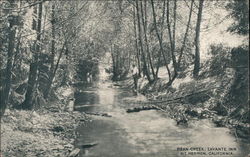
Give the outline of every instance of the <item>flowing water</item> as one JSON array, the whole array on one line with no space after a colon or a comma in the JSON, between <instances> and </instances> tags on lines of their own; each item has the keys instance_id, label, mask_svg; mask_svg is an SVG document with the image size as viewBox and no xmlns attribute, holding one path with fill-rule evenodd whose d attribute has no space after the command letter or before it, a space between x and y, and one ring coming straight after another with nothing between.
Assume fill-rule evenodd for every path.
<instances>
[{"instance_id":1,"label":"flowing water","mask_svg":"<svg viewBox=\"0 0 250 157\"><path fill-rule=\"evenodd\" d=\"M100 115L92 115L92 121L85 124L77 129L80 137L76 140L76 144L81 150L81 157L89 156L90 157L160 157L201 156L220 157L224 156L239 157L245 157L249 152L249 144L243 144L233 136L228 128L219 127L215 127L213 123L206 119L193 121L189 121L188 127L181 126L177 126L175 121L169 118L163 113L160 111L151 110L132 113L127 113L126 109L136 106L138 100L142 101L146 99L141 95L134 95L134 93L127 89L118 88L110 82L102 81L95 87L83 88L75 94L75 110L83 111L89 113L97 113ZM102 113L106 113L112 117L100 116ZM87 145L98 144L92 147L86 148ZM214 148L215 150L210 150Z\"/></svg>"}]
</instances>

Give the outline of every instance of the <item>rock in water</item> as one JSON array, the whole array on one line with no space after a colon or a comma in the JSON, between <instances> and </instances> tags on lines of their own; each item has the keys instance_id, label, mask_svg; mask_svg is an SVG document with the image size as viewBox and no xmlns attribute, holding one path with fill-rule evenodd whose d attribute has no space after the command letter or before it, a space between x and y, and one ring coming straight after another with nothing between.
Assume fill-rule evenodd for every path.
<instances>
[{"instance_id":1,"label":"rock in water","mask_svg":"<svg viewBox=\"0 0 250 157\"><path fill-rule=\"evenodd\" d=\"M78 148L74 149L69 155L69 157L75 157L80 153L80 149Z\"/></svg>"},{"instance_id":2,"label":"rock in water","mask_svg":"<svg viewBox=\"0 0 250 157\"><path fill-rule=\"evenodd\" d=\"M64 131L64 128L61 126L56 126L51 129L53 132L60 132Z\"/></svg>"},{"instance_id":3,"label":"rock in water","mask_svg":"<svg viewBox=\"0 0 250 157\"><path fill-rule=\"evenodd\" d=\"M85 144L80 147L84 148L90 148L95 146L99 144L97 143L88 143L90 144Z\"/></svg>"}]
</instances>

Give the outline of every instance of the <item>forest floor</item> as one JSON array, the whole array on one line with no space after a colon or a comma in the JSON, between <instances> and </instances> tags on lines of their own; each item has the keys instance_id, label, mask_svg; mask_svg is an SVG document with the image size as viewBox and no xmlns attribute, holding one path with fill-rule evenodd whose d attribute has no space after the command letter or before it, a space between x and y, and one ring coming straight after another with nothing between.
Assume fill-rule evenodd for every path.
<instances>
[{"instance_id":1,"label":"forest floor","mask_svg":"<svg viewBox=\"0 0 250 157\"><path fill-rule=\"evenodd\" d=\"M36 110L37 111L27 111L23 110L7 109L4 115L1 119L1 157L14 157L35 156L39 157L64 156L69 156L76 151L73 144L76 136L75 128L89 119L86 114L75 111L66 111L54 108L62 104L54 103L50 107Z\"/></svg>"},{"instance_id":2,"label":"forest floor","mask_svg":"<svg viewBox=\"0 0 250 157\"><path fill-rule=\"evenodd\" d=\"M73 143L76 136L74 131L81 121L86 121L86 117L83 113L77 112L52 112L44 110L42 111L27 111L7 110L5 115L1 121L1 152L3 157L8 157L39 156L43 157L60 156L69 156L74 149Z\"/></svg>"}]
</instances>

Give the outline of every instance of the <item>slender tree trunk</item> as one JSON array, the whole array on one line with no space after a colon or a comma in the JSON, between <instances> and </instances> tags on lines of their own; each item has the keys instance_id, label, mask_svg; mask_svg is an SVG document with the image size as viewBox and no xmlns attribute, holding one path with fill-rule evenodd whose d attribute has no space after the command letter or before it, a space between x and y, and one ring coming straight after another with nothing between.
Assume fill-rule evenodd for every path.
<instances>
[{"instance_id":1,"label":"slender tree trunk","mask_svg":"<svg viewBox=\"0 0 250 157\"><path fill-rule=\"evenodd\" d=\"M120 68L119 63L120 65L119 58L119 54L120 56L118 46L114 47L115 56L116 62L116 68L117 80L120 78L118 77L120 73L118 72L120 72Z\"/></svg>"},{"instance_id":2,"label":"slender tree trunk","mask_svg":"<svg viewBox=\"0 0 250 157\"><path fill-rule=\"evenodd\" d=\"M63 46L61 50L58 58L56 63L55 68L53 72L52 81L53 83L53 80L56 74L57 70L59 66L60 61L65 48L67 43L67 39L65 39ZM66 47L66 53L68 51Z\"/></svg>"},{"instance_id":3,"label":"slender tree trunk","mask_svg":"<svg viewBox=\"0 0 250 157\"><path fill-rule=\"evenodd\" d=\"M152 82L149 72L147 68L146 61L146 59L143 48L142 37L141 29L140 18L141 18L140 15L139 10L140 12L139 8L139 4L138 0L136 0L136 8L137 12L138 24L137 22L138 26L138 31L139 35L138 33L139 39L139 43L141 48L141 52L143 60L143 69L146 71L144 71L147 78L149 82Z\"/></svg>"},{"instance_id":4,"label":"slender tree trunk","mask_svg":"<svg viewBox=\"0 0 250 157\"><path fill-rule=\"evenodd\" d=\"M138 66L139 76L141 76L141 68L140 64L141 66L140 59L140 54L138 46L137 34L136 23L136 9L137 8L133 7L134 11L133 9L133 17L134 21L133 19L134 29L135 42L136 56Z\"/></svg>"},{"instance_id":5,"label":"slender tree trunk","mask_svg":"<svg viewBox=\"0 0 250 157\"><path fill-rule=\"evenodd\" d=\"M8 45L7 64L6 68L5 73L4 87L1 94L1 111L0 116L2 116L3 115L8 103L10 90L11 86L12 75L13 57L14 46L16 30L15 29L13 26L13 24L16 22L12 19L10 19L9 22L8 35L9 33ZM14 0L10 0L11 8L14 8Z\"/></svg>"},{"instance_id":6,"label":"slender tree trunk","mask_svg":"<svg viewBox=\"0 0 250 157\"><path fill-rule=\"evenodd\" d=\"M41 58L42 54L42 51L40 51L39 54L39 59L40 59L38 67L37 82L37 83L35 87L36 89L38 86L38 88L41 92L45 93L45 92L44 88L43 90L40 88L39 87L42 87L47 85L46 83L44 84L41 78L42 74L46 71L41 70L44 68L42 68L43 66L43 58ZM40 22L44 24L43 25L41 29L41 38L44 39L40 41L43 43L44 43L45 35L46 37L45 33L46 19L47 13L46 11L43 18L43 22ZM46 49L45 48L44 46L46 45L41 45L40 48L40 50ZM49 76L49 71L48 73L48 78ZM46 90L47 92L47 87Z\"/></svg>"},{"instance_id":7,"label":"slender tree trunk","mask_svg":"<svg viewBox=\"0 0 250 157\"><path fill-rule=\"evenodd\" d=\"M117 75L116 72L116 65L114 53L114 49L112 47L113 47L111 43L111 55L113 68L112 71L113 69L113 76L112 80L115 80Z\"/></svg>"},{"instance_id":8,"label":"slender tree trunk","mask_svg":"<svg viewBox=\"0 0 250 157\"><path fill-rule=\"evenodd\" d=\"M171 85L173 81L174 81L178 74L177 71L177 65L175 55L175 33L176 25L175 27L176 23L176 14L177 4L177 0L174 0L174 16L173 33L173 37L171 32L170 17L170 10L169 6L170 0L167 0L167 24L169 35L170 44L171 50L171 54L174 70L174 74L173 76L168 83L168 85Z\"/></svg>"},{"instance_id":9,"label":"slender tree trunk","mask_svg":"<svg viewBox=\"0 0 250 157\"><path fill-rule=\"evenodd\" d=\"M145 25L145 30L147 30L147 1L145 0L144 6L145 10L144 8L144 14L143 11L142 0L141 3L141 9L142 13L141 13L142 15L142 19L141 17L142 21L142 26L144 31L144 27ZM149 54L151 57L150 53L151 54L149 50L148 43L149 45L148 39L146 44L146 41L144 45L146 46L146 53L145 51L146 55L145 53L146 58L147 62L146 60L147 68L148 70L150 75L151 75L150 71L151 67L150 68ZM154 80L154 76L153 74L153 78ZM144 35L145 36L145 32ZM144 38L145 41L145 37Z\"/></svg>"},{"instance_id":10,"label":"slender tree trunk","mask_svg":"<svg viewBox=\"0 0 250 157\"><path fill-rule=\"evenodd\" d=\"M158 75L161 63L161 51L159 50L157 57L158 58L157 63L156 72L155 73L157 79L158 77Z\"/></svg>"},{"instance_id":11,"label":"slender tree trunk","mask_svg":"<svg viewBox=\"0 0 250 157\"><path fill-rule=\"evenodd\" d=\"M18 59L18 54L20 53L20 49L21 39L22 34L19 29L19 34L17 38L16 50L14 56L12 70L18 65L21 66L19 65L20 63L20 59Z\"/></svg>"},{"instance_id":12,"label":"slender tree trunk","mask_svg":"<svg viewBox=\"0 0 250 157\"><path fill-rule=\"evenodd\" d=\"M41 35L41 28L42 10L42 3L39 3L38 21L36 22L38 23L37 28L37 40L35 44L34 60L35 61L30 64L30 70L29 74L27 90L25 95L25 99L21 106L22 106L23 109L32 109L33 107L33 96L35 88L36 81L37 79L38 63L40 47Z\"/></svg>"},{"instance_id":13,"label":"slender tree trunk","mask_svg":"<svg viewBox=\"0 0 250 157\"><path fill-rule=\"evenodd\" d=\"M173 23L174 21L173 26L173 30L172 28L173 32L173 52L175 52L175 49L176 45L175 47L176 42L175 37L176 39L176 16L177 12L176 14L177 6L177 0L174 0L174 17L173 15L174 20ZM174 58L174 59L176 63L175 55Z\"/></svg>"},{"instance_id":14,"label":"slender tree trunk","mask_svg":"<svg viewBox=\"0 0 250 157\"><path fill-rule=\"evenodd\" d=\"M151 0L152 9L153 15L154 25L157 37L159 42L160 48L160 50L161 52L166 66L169 77L169 81L171 78L171 73L167 63L166 57L163 49L162 38L160 36L157 25L155 24L157 23L156 20L156 12L155 14L154 4L153 0Z\"/></svg>"},{"instance_id":15,"label":"slender tree trunk","mask_svg":"<svg viewBox=\"0 0 250 157\"><path fill-rule=\"evenodd\" d=\"M144 7L145 11L145 15L144 16L143 9L142 1L140 1L141 9L141 13L142 23L144 31L144 38L146 47L146 51L148 56L149 61L149 65L151 69L153 76L154 80L156 79L156 75L155 74L153 65L151 55L149 51L149 48L147 34L147 27L146 23L147 24L146 9L147 5L146 7L146 0L145 3L145 9Z\"/></svg>"},{"instance_id":16,"label":"slender tree trunk","mask_svg":"<svg viewBox=\"0 0 250 157\"><path fill-rule=\"evenodd\" d=\"M150 59L151 61L151 63L153 63L152 58L153 60L153 53L151 56L151 52L149 50L149 41L147 37L147 43L146 45L148 50L146 51L148 52L147 55L147 59L148 59L147 63L147 67L149 70L150 72L150 69L153 69L152 72L154 81L155 79L155 75L154 72L155 74L154 70L153 65L154 64L150 64ZM145 0L144 2L144 6L145 10L144 8L144 13L143 13L145 18L144 23L146 23L142 26L145 26L145 30L147 30L147 24L148 26L147 22L148 24L147 19L147 0ZM141 8L143 8L142 6ZM152 65L152 67L150 66Z\"/></svg>"},{"instance_id":17,"label":"slender tree trunk","mask_svg":"<svg viewBox=\"0 0 250 157\"><path fill-rule=\"evenodd\" d=\"M193 7L194 0L192 0L191 2L190 13L189 11L189 16L186 29L182 45L180 52L180 53L177 64L178 66L177 70L179 70L182 56L184 51L186 42L188 35L188 33L189 29L191 20L193 9L192 11Z\"/></svg>"},{"instance_id":18,"label":"slender tree trunk","mask_svg":"<svg viewBox=\"0 0 250 157\"><path fill-rule=\"evenodd\" d=\"M47 98L49 93L50 93L51 88L53 83L53 81L55 77L59 64L63 53L66 45L66 41L65 41L61 50L55 66L53 67L56 67L52 69L52 71L49 82L47 92L45 96L45 98Z\"/></svg>"},{"instance_id":19,"label":"slender tree trunk","mask_svg":"<svg viewBox=\"0 0 250 157\"><path fill-rule=\"evenodd\" d=\"M131 63L131 61L132 51L129 51L128 53L129 57L128 55L128 60L127 71L130 71Z\"/></svg>"},{"instance_id":20,"label":"slender tree trunk","mask_svg":"<svg viewBox=\"0 0 250 157\"><path fill-rule=\"evenodd\" d=\"M116 45L113 45L113 49L111 45L111 53L113 65L113 78L111 78L115 81L119 79L118 77L119 75L119 69L120 71L119 63L120 65L119 61L119 57L118 50L116 50Z\"/></svg>"},{"instance_id":21,"label":"slender tree trunk","mask_svg":"<svg viewBox=\"0 0 250 157\"><path fill-rule=\"evenodd\" d=\"M53 78L53 72L55 68L54 62L55 54L55 5L53 2L52 7L51 23L52 25L52 36L51 45L51 49L50 64L51 62L49 73L49 78L48 82L47 91L45 91L44 96L45 99L47 99L50 92L51 86L52 86Z\"/></svg>"},{"instance_id":22,"label":"slender tree trunk","mask_svg":"<svg viewBox=\"0 0 250 157\"><path fill-rule=\"evenodd\" d=\"M163 38L163 34L165 17L165 12L166 0L164 0L163 3L162 15L161 28L160 37L162 41ZM160 67L161 55L161 51L159 51L158 54L158 60L156 72L156 77L158 77L158 72Z\"/></svg>"},{"instance_id":23,"label":"slender tree trunk","mask_svg":"<svg viewBox=\"0 0 250 157\"><path fill-rule=\"evenodd\" d=\"M198 77L200 68L200 28L202 19L202 15L203 5L204 0L199 0L199 6L197 20L196 28L195 43L195 57L194 66L193 75L196 79Z\"/></svg>"}]
</instances>

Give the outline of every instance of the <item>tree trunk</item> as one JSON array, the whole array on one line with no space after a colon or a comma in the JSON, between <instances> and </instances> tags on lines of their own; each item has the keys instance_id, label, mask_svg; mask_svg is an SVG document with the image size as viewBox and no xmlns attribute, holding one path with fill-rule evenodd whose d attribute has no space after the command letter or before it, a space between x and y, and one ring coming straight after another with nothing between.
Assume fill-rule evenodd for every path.
<instances>
[{"instance_id":1,"label":"tree trunk","mask_svg":"<svg viewBox=\"0 0 250 157\"><path fill-rule=\"evenodd\" d=\"M41 28L42 10L42 3L39 3L38 22L37 20L38 24L36 31L37 29L37 40L35 44L34 60L31 64L30 62L30 70L29 74L27 90L25 95L25 99L21 106L24 109L32 109L33 107L33 98L35 87L36 82L37 78L38 65L39 53L40 49L41 33Z\"/></svg>"},{"instance_id":2,"label":"tree trunk","mask_svg":"<svg viewBox=\"0 0 250 157\"><path fill-rule=\"evenodd\" d=\"M54 65L55 51L55 4L52 4L52 13L51 17L52 31L51 49L50 64L51 62L49 73L49 79L47 89L49 89L45 91L44 94L44 98L47 99L50 92L51 86L52 86L53 78Z\"/></svg>"},{"instance_id":3,"label":"tree trunk","mask_svg":"<svg viewBox=\"0 0 250 157\"><path fill-rule=\"evenodd\" d=\"M120 73L120 68L119 64L120 64L119 60L119 56L120 54L119 53L118 46L114 45L114 49L116 64L116 72L117 76L116 74L117 80L119 80L119 73L120 75L119 71Z\"/></svg>"},{"instance_id":4,"label":"tree trunk","mask_svg":"<svg viewBox=\"0 0 250 157\"><path fill-rule=\"evenodd\" d=\"M164 26L165 12L166 0L164 0L163 2L162 17L161 28L160 37L162 41L163 38L163 34ZM160 68L161 51L159 51L158 54L158 62L156 72L156 77L158 77L159 68Z\"/></svg>"},{"instance_id":5,"label":"tree trunk","mask_svg":"<svg viewBox=\"0 0 250 157\"><path fill-rule=\"evenodd\" d=\"M141 9L140 7L141 13L142 23L144 31L144 38L146 47L146 51L148 56L149 61L149 65L151 69L153 76L154 80L156 79L156 75L155 74L153 65L151 55L149 51L149 48L147 34L147 27L146 23L147 25L146 10L146 0L145 3L145 9L144 7L145 11L145 15L144 16L143 9L142 1L140 1Z\"/></svg>"},{"instance_id":6,"label":"tree trunk","mask_svg":"<svg viewBox=\"0 0 250 157\"><path fill-rule=\"evenodd\" d=\"M111 52L112 64L113 70L112 68L113 74L112 80L115 80L116 74L116 66L114 65L116 65L115 61L115 57L113 51L114 51L112 47L112 42L111 45Z\"/></svg>"},{"instance_id":7,"label":"tree trunk","mask_svg":"<svg viewBox=\"0 0 250 157\"><path fill-rule=\"evenodd\" d=\"M9 20L9 24L8 35L9 33L8 46L7 63L5 75L5 80L4 82L5 84L1 94L1 111L0 116L2 116L3 115L8 103L9 98L9 94L11 86L12 75L13 57L14 46L15 38L16 31L14 27L13 29L13 24L16 22L12 19ZM12 0L10 2L12 9L14 6L14 0Z\"/></svg>"},{"instance_id":8,"label":"tree trunk","mask_svg":"<svg viewBox=\"0 0 250 157\"><path fill-rule=\"evenodd\" d=\"M118 61L117 57L118 57L116 53L115 55L115 45L113 45L113 47L111 43L111 52L112 61L113 65L112 63L113 67L113 75L112 80L114 81L118 80L118 74L119 76L118 72L119 68L118 70Z\"/></svg>"},{"instance_id":9,"label":"tree trunk","mask_svg":"<svg viewBox=\"0 0 250 157\"><path fill-rule=\"evenodd\" d=\"M196 28L195 43L195 57L194 66L193 75L196 79L197 78L199 74L200 64L200 29L202 17L203 4L204 0L199 0L199 5L198 14Z\"/></svg>"},{"instance_id":10,"label":"tree trunk","mask_svg":"<svg viewBox=\"0 0 250 157\"><path fill-rule=\"evenodd\" d=\"M141 76L141 68L140 63L141 65L140 60L140 55L138 45L137 35L136 22L136 11L135 7L133 7L134 9L133 15L134 21L133 20L134 28L135 42L136 56L138 66L139 76Z\"/></svg>"},{"instance_id":11,"label":"tree trunk","mask_svg":"<svg viewBox=\"0 0 250 157\"><path fill-rule=\"evenodd\" d=\"M141 18L139 13L140 9L139 11L139 5L138 0L136 0L136 8L137 12L138 24L137 22L138 26L138 31L139 35L138 33L139 39L139 43L141 48L141 52L143 61L143 69L147 78L149 82L152 82L149 72L147 68L146 61L146 59L143 48L142 37L141 29L140 18Z\"/></svg>"},{"instance_id":12,"label":"tree trunk","mask_svg":"<svg viewBox=\"0 0 250 157\"><path fill-rule=\"evenodd\" d=\"M171 78L171 73L167 63L166 57L163 49L162 38L160 36L157 25L155 24L157 23L156 20L156 15L154 7L154 3L153 0L151 0L152 9L153 15L154 25L157 37L159 42L160 48L160 50L161 52L166 66L169 77L169 82Z\"/></svg>"},{"instance_id":13,"label":"tree trunk","mask_svg":"<svg viewBox=\"0 0 250 157\"><path fill-rule=\"evenodd\" d=\"M168 83L168 85L171 85L173 81L174 81L178 74L177 71L177 67L175 55L175 32L176 26L175 28L176 22L176 13L177 3L176 5L177 1L175 0L174 3L174 20L173 31L173 35L172 37L170 22L169 17L170 19L170 10L169 6L170 0L167 0L167 24L169 35L170 44L171 50L171 54L174 70L174 74L173 76Z\"/></svg>"},{"instance_id":14,"label":"tree trunk","mask_svg":"<svg viewBox=\"0 0 250 157\"><path fill-rule=\"evenodd\" d=\"M13 60L13 62L12 71L15 67L16 68L17 65L19 69L21 65L19 64L21 64L20 61L22 60L18 59L18 54L20 53L20 49L21 39L22 34L19 29L18 33L19 31L19 34L17 38L16 48Z\"/></svg>"},{"instance_id":15,"label":"tree trunk","mask_svg":"<svg viewBox=\"0 0 250 157\"><path fill-rule=\"evenodd\" d=\"M128 56L129 54L128 59L128 64L127 71L130 71L131 63L131 58L132 52L131 51L127 52L129 53Z\"/></svg>"},{"instance_id":16,"label":"tree trunk","mask_svg":"<svg viewBox=\"0 0 250 157\"><path fill-rule=\"evenodd\" d=\"M50 91L53 83L53 81L55 77L57 70L58 69L61 58L64 51L64 49L66 45L66 41L65 41L61 50L55 66L55 67L52 72L51 77L49 81L47 92L47 93L45 94L49 94ZM48 96L49 95L47 95L46 99Z\"/></svg>"},{"instance_id":17,"label":"tree trunk","mask_svg":"<svg viewBox=\"0 0 250 157\"><path fill-rule=\"evenodd\" d=\"M184 51L186 42L188 35L188 33L189 29L191 20L193 9L192 11L194 0L192 0L191 2L190 13L189 11L189 16L186 29L182 45L180 52L180 53L177 64L178 65L177 70L179 70L182 56Z\"/></svg>"},{"instance_id":18,"label":"tree trunk","mask_svg":"<svg viewBox=\"0 0 250 157\"><path fill-rule=\"evenodd\" d=\"M59 66L60 61L65 48L67 43L66 42L67 39L65 39L63 46L61 50L58 58L56 63L55 68L53 72L52 81L53 83L53 80L56 74L57 70ZM66 50L67 52L67 47Z\"/></svg>"}]
</instances>

